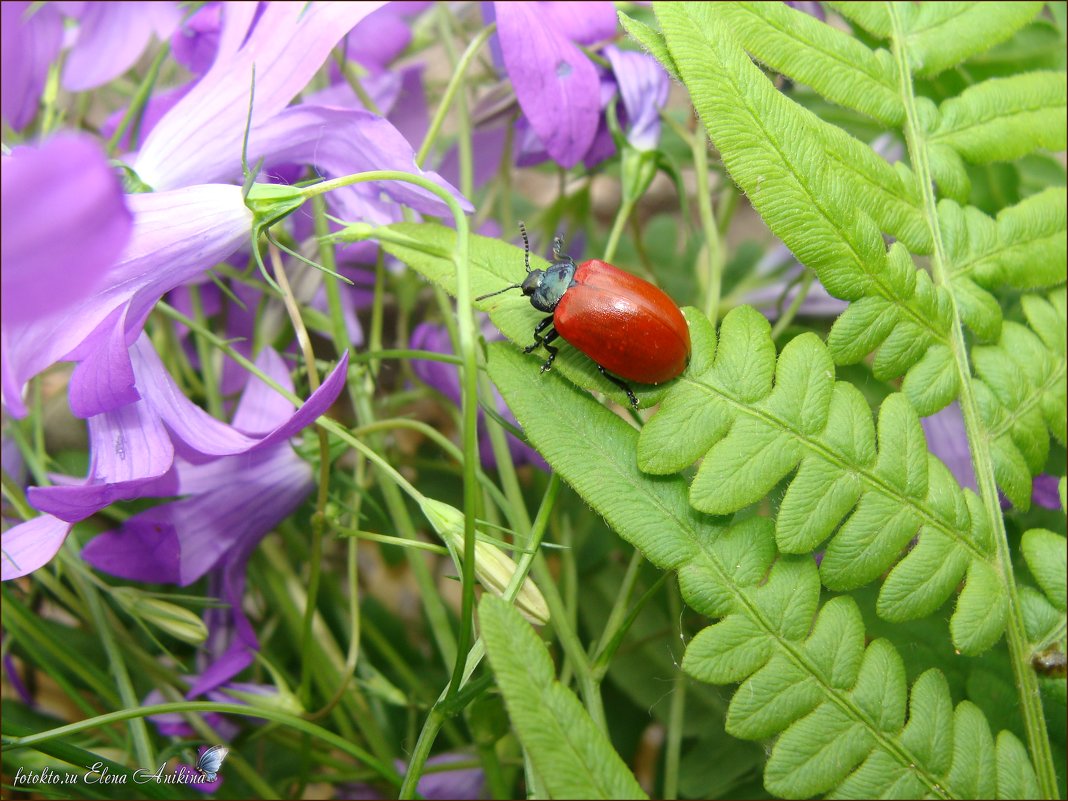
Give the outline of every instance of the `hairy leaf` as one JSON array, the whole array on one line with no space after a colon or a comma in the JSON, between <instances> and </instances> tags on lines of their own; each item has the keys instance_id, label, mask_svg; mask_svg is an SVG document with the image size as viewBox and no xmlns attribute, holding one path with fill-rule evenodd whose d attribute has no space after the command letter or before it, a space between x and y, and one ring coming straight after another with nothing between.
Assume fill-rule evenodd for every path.
<instances>
[{"instance_id":1,"label":"hairy leaf","mask_svg":"<svg viewBox=\"0 0 1068 801\"><path fill-rule=\"evenodd\" d=\"M553 373L540 375L534 365L507 346L490 347L489 372L527 433L556 471L616 530L660 567L677 570L684 599L697 611L719 620L691 640L682 667L697 679L720 684L742 682L729 704L727 731L746 740L778 736L764 776L770 791L793 799L830 791L849 797L886 795L956 797L990 786L1002 797L1021 786L1034 787L1034 774L1022 747L1006 746L1004 760L995 759L994 739L980 711L965 701L954 710L945 680L937 670L927 671L912 687L910 713L906 719L907 690L900 657L890 644L880 639L867 646L860 614L851 598L834 598L819 609L820 585L817 565L810 556L776 556L774 527L767 519L752 517L726 527L686 504L686 484L680 476L648 476L639 471L632 458L639 432ZM748 353L762 349L760 338L743 335L730 339ZM694 362L709 363L707 332L694 332L703 345ZM971 748L990 742L990 762L977 763ZM753 392L767 380L761 376L741 391ZM567 408L567 415L547 414L545 410ZM733 347L725 335L719 354ZM671 395L684 391L683 381Z\"/></svg>"},{"instance_id":2,"label":"hairy leaf","mask_svg":"<svg viewBox=\"0 0 1068 801\"><path fill-rule=\"evenodd\" d=\"M603 733L593 722L574 693L556 681L554 667L547 649L534 630L508 602L486 593L479 602L479 621L488 656L514 727L551 798L648 798Z\"/></svg>"},{"instance_id":3,"label":"hairy leaf","mask_svg":"<svg viewBox=\"0 0 1068 801\"><path fill-rule=\"evenodd\" d=\"M958 96L946 100L941 106L939 123L928 140L933 144L944 144L950 146L969 162L977 164L1013 160L1040 149L1063 150L1066 144L1066 78L1064 72L1033 72L1005 78L991 79L968 88Z\"/></svg>"}]
</instances>

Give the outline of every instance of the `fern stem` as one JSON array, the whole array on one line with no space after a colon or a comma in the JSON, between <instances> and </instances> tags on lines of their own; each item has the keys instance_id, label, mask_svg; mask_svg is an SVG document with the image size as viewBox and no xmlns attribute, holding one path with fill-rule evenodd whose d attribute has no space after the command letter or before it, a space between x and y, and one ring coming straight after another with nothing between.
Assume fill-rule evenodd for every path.
<instances>
[{"instance_id":1,"label":"fern stem","mask_svg":"<svg viewBox=\"0 0 1068 801\"><path fill-rule=\"evenodd\" d=\"M960 382L960 401L974 470L983 506L992 528L997 551L997 566L1001 574L1009 604L1006 636L1011 664L1016 680L1021 713L1042 797L1052 799L1057 797L1057 783L1037 679L1030 665L1030 652L1025 631L1021 605L1015 582L1006 531L999 504L992 460L988 445L989 435L982 424L972 384L968 353L955 297L947 291L953 313L950 343ZM892 24L892 50L900 81L900 92L906 113L904 132L917 182L923 197L924 213L934 246L931 263L933 281L949 290L951 269L941 235L926 142L920 126L905 43L905 31L899 11L892 2L885 5Z\"/></svg>"}]
</instances>

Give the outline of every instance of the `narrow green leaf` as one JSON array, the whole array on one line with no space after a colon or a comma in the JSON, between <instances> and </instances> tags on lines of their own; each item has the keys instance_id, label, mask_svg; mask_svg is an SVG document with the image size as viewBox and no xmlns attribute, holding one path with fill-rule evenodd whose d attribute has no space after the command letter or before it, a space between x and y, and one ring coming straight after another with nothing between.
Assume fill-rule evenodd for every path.
<instances>
[{"instance_id":1,"label":"narrow green leaf","mask_svg":"<svg viewBox=\"0 0 1068 801\"><path fill-rule=\"evenodd\" d=\"M493 595L485 594L479 604L479 621L488 656L515 730L552 798L647 798L606 736L593 722L574 693L556 681L552 661L545 645L512 605Z\"/></svg>"},{"instance_id":2,"label":"narrow green leaf","mask_svg":"<svg viewBox=\"0 0 1068 801\"><path fill-rule=\"evenodd\" d=\"M1040 12L1043 4L1039 2L1015 2L990 6L968 2L941 2L923 4L917 7L910 23L906 46L918 75L928 77L935 75L1010 38Z\"/></svg>"},{"instance_id":3,"label":"narrow green leaf","mask_svg":"<svg viewBox=\"0 0 1068 801\"><path fill-rule=\"evenodd\" d=\"M644 23L629 16L621 11L616 11L619 21L624 30L641 45L644 50L657 59L669 74L678 81L678 71L661 34L657 31Z\"/></svg>"},{"instance_id":4,"label":"narrow green leaf","mask_svg":"<svg viewBox=\"0 0 1068 801\"><path fill-rule=\"evenodd\" d=\"M1066 146L1066 76L1064 72L1047 71L1027 73L1010 77L991 79L965 89L960 95L948 99L940 107L940 122L928 141L950 146L970 163L977 164L1014 160L1040 149L1055 151L1064 150Z\"/></svg>"},{"instance_id":5,"label":"narrow green leaf","mask_svg":"<svg viewBox=\"0 0 1068 801\"><path fill-rule=\"evenodd\" d=\"M869 115L889 126L899 126L904 120L904 109L899 96L896 73L889 53L885 50L872 51L858 40L805 13L777 3L740 2L715 4L711 10L710 23L728 28L751 54L774 69L808 86L829 100Z\"/></svg>"},{"instance_id":6,"label":"narrow green leaf","mask_svg":"<svg viewBox=\"0 0 1068 801\"><path fill-rule=\"evenodd\" d=\"M1053 604L1063 612L1068 608L1068 599L1066 599L1066 584L1068 580L1066 573L1066 560L1068 560L1068 542L1065 537L1044 529L1031 529L1024 534L1021 543L1021 549L1029 569L1042 590Z\"/></svg>"}]
</instances>

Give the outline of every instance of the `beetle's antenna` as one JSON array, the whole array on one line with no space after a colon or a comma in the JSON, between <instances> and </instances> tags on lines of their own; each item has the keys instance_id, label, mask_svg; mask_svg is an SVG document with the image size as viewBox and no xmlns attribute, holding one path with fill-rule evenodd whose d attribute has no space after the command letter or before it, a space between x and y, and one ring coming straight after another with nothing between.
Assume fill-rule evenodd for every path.
<instances>
[{"instance_id":1,"label":"beetle's antenna","mask_svg":"<svg viewBox=\"0 0 1068 801\"><path fill-rule=\"evenodd\" d=\"M475 298L475 301L480 301L485 299L502 293L516 288L522 288L523 284L514 284L500 290L483 295Z\"/></svg>"},{"instance_id":2,"label":"beetle's antenna","mask_svg":"<svg viewBox=\"0 0 1068 801\"><path fill-rule=\"evenodd\" d=\"M568 258L564 252L564 240L563 236L558 234L553 241L553 249L552 249L554 261L560 261Z\"/></svg>"},{"instance_id":3,"label":"beetle's antenna","mask_svg":"<svg viewBox=\"0 0 1068 801\"><path fill-rule=\"evenodd\" d=\"M527 273L531 272L531 268L529 260L529 244L527 232L524 224L521 220L519 223L519 227L524 244L525 252L524 256L526 271Z\"/></svg>"}]
</instances>

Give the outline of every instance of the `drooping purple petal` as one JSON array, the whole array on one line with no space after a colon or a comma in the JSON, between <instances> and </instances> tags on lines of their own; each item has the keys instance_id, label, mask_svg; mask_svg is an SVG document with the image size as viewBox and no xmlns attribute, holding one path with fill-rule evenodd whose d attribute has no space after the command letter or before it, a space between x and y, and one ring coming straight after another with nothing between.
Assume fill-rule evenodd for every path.
<instances>
[{"instance_id":1,"label":"drooping purple petal","mask_svg":"<svg viewBox=\"0 0 1068 801\"><path fill-rule=\"evenodd\" d=\"M101 147L90 137L79 134L63 134L53 137L38 148L20 147L3 160L2 185L2 313L5 324L21 323L40 314L48 314L70 305L72 301L92 291L101 279L101 274L118 258L131 234L132 220L120 182Z\"/></svg>"},{"instance_id":2,"label":"drooping purple petal","mask_svg":"<svg viewBox=\"0 0 1068 801\"><path fill-rule=\"evenodd\" d=\"M959 404L955 402L935 414L920 420L926 436L929 451L939 458L950 470L961 486L977 491L977 485L971 459L963 418Z\"/></svg>"},{"instance_id":3,"label":"drooping purple petal","mask_svg":"<svg viewBox=\"0 0 1068 801\"><path fill-rule=\"evenodd\" d=\"M646 54L633 51L623 51L611 44L602 51L610 63L617 82L628 122L626 134L628 142L638 150L654 150L659 142L660 130L660 111L667 102L670 84L667 74L657 60Z\"/></svg>"},{"instance_id":4,"label":"drooping purple petal","mask_svg":"<svg viewBox=\"0 0 1068 801\"><path fill-rule=\"evenodd\" d=\"M63 40L63 18L53 4L40 5L28 2L3 2L0 7L0 117L16 131L20 131L35 117L50 65L58 56Z\"/></svg>"},{"instance_id":5,"label":"drooping purple petal","mask_svg":"<svg viewBox=\"0 0 1068 801\"><path fill-rule=\"evenodd\" d=\"M221 484L216 481L213 489L179 501L163 504L129 518L119 529L99 535L82 550L83 558L96 568L119 577L137 581L186 585L197 580L214 567L235 547L249 538L258 540L297 508L312 488L312 469L285 444L259 453L227 457L212 464L213 473L229 470L229 481Z\"/></svg>"},{"instance_id":6,"label":"drooping purple petal","mask_svg":"<svg viewBox=\"0 0 1068 801\"><path fill-rule=\"evenodd\" d=\"M552 11L553 4L529 2L498 3L495 9L503 58L520 106L535 132L552 158L567 169L577 164L590 147L597 129L600 109L600 82L594 65L550 19L564 11Z\"/></svg>"},{"instance_id":7,"label":"drooping purple petal","mask_svg":"<svg viewBox=\"0 0 1068 801\"><path fill-rule=\"evenodd\" d=\"M243 8L234 13L234 4L225 6L223 32L216 60L194 89L167 114L150 134L133 164L141 179L159 191L198 182L228 181L242 174L240 158L255 64L255 107L253 111L253 127L274 117L302 90L327 57L331 48L358 22L382 4L375 2L359 3L269 4L246 39L240 29L250 23Z\"/></svg>"},{"instance_id":8,"label":"drooping purple petal","mask_svg":"<svg viewBox=\"0 0 1068 801\"><path fill-rule=\"evenodd\" d=\"M46 564L55 556L71 529L71 525L50 515L45 514L15 526L3 532L0 536L0 580L4 581L21 577L34 571Z\"/></svg>"},{"instance_id":9,"label":"drooping purple petal","mask_svg":"<svg viewBox=\"0 0 1068 801\"><path fill-rule=\"evenodd\" d=\"M166 292L198 276L236 250L249 236L253 217L244 203L239 186L205 185L171 191L131 195L126 199L135 219L132 237L118 262L109 270L99 288L67 314L46 315L19 329L15 376L19 387L37 372L64 358L83 362L102 348L113 348L112 330L106 326L115 310L125 307L125 337L128 344L136 339L150 310ZM98 358L71 378L71 406L81 416L90 416L110 409L94 399L122 398L128 390L128 374L113 371L114 359ZM111 387L104 395L98 388Z\"/></svg>"},{"instance_id":10,"label":"drooping purple petal","mask_svg":"<svg viewBox=\"0 0 1068 801\"><path fill-rule=\"evenodd\" d=\"M118 179L98 145L86 136L61 134L38 148L17 148L11 156L3 159L2 186L2 270L2 315L4 372L3 401L14 416L25 415L21 394L24 381L63 355L64 334L69 320L81 316L85 299L104 286L132 232L133 221Z\"/></svg>"},{"instance_id":11,"label":"drooping purple petal","mask_svg":"<svg viewBox=\"0 0 1068 801\"><path fill-rule=\"evenodd\" d=\"M544 19L547 24L576 44L591 45L614 37L617 29L617 17L614 4L605 0L592 0L592 2L535 2L529 4L536 7L535 13Z\"/></svg>"},{"instance_id":12,"label":"drooping purple petal","mask_svg":"<svg viewBox=\"0 0 1068 801\"><path fill-rule=\"evenodd\" d=\"M121 75L132 67L146 47L154 34L161 39L167 39L177 27L181 19L181 11L175 2L91 2L65 5L70 15L79 19L77 38L67 55L62 78L63 86L70 91L82 91L100 86Z\"/></svg>"},{"instance_id":13,"label":"drooping purple petal","mask_svg":"<svg viewBox=\"0 0 1068 801\"><path fill-rule=\"evenodd\" d=\"M404 19L402 4L391 1L369 14L354 27L346 38L346 57L357 62L372 73L384 71L389 64L407 48L412 36L409 23Z\"/></svg>"},{"instance_id":14,"label":"drooping purple petal","mask_svg":"<svg viewBox=\"0 0 1068 801\"><path fill-rule=\"evenodd\" d=\"M30 488L27 494L31 506L73 523L85 518L112 502L148 496L182 494L192 491L182 483L186 479L170 472L175 450L187 460L204 461L206 457L261 452L290 438L319 417L339 395L346 377L347 354L299 410L277 417L277 424L261 438L247 436L208 414L185 397L165 369L145 335L129 350L142 400L91 419L90 431L92 455L89 475L80 483ZM250 384L250 390L260 394L262 385L258 380ZM216 479L215 486L225 485L225 474ZM256 425L257 420L248 411L243 416ZM156 453L147 457L140 452L147 447ZM287 411L293 409L287 400Z\"/></svg>"}]
</instances>

